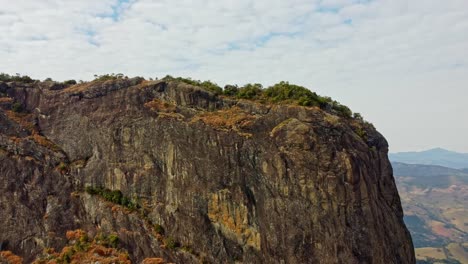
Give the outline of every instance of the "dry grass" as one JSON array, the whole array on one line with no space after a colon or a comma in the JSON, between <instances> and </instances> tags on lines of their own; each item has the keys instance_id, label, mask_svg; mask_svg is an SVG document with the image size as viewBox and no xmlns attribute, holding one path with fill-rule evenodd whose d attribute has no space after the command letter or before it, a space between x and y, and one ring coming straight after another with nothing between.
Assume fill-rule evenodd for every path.
<instances>
[{"instance_id":1,"label":"dry grass","mask_svg":"<svg viewBox=\"0 0 468 264\"><path fill-rule=\"evenodd\" d=\"M78 230L71 231L67 231L66 234L67 241L68 240L77 240L86 235L86 233L82 230L78 229Z\"/></svg>"},{"instance_id":2,"label":"dry grass","mask_svg":"<svg viewBox=\"0 0 468 264\"><path fill-rule=\"evenodd\" d=\"M73 231L67 231L66 236L70 243L69 246L64 247L60 252L56 252L54 249L50 248L44 250L43 256L32 263L36 264L71 263L94 263L109 264L114 263L129 264L131 263L127 253L119 249L106 247L95 240L90 241L83 230L75 230Z\"/></svg>"},{"instance_id":3,"label":"dry grass","mask_svg":"<svg viewBox=\"0 0 468 264\"><path fill-rule=\"evenodd\" d=\"M32 114L22 113L18 113L11 111L5 111L8 118L16 123L26 130L30 131L31 135L26 138L34 141L38 144L51 150L57 151L61 149L54 143L49 140L45 137L41 135L38 130L33 124L32 119L34 118ZM19 138L11 138L14 142L18 143L22 140Z\"/></svg>"},{"instance_id":4,"label":"dry grass","mask_svg":"<svg viewBox=\"0 0 468 264\"><path fill-rule=\"evenodd\" d=\"M461 244L453 243L452 243L447 246L447 248L453 257L454 258L462 263L468 263L468 252L467 247L460 243Z\"/></svg>"},{"instance_id":5,"label":"dry grass","mask_svg":"<svg viewBox=\"0 0 468 264\"><path fill-rule=\"evenodd\" d=\"M201 121L205 124L210 126L216 129L223 130L233 130L238 132L252 125L256 117L244 111L238 107L232 107L232 108L220 110L212 112L205 112L198 115L192 118L191 122L196 122Z\"/></svg>"},{"instance_id":6,"label":"dry grass","mask_svg":"<svg viewBox=\"0 0 468 264\"><path fill-rule=\"evenodd\" d=\"M173 104L168 102L157 99L153 99L153 100L146 103L145 102L145 107L149 108L152 110L157 112L172 113L176 112L177 108L176 105Z\"/></svg>"},{"instance_id":7,"label":"dry grass","mask_svg":"<svg viewBox=\"0 0 468 264\"><path fill-rule=\"evenodd\" d=\"M287 125L292 121L295 119L291 118L288 118L290 119L287 119L280 123L271 130L270 135L272 137L274 137L278 132L279 131Z\"/></svg>"},{"instance_id":8,"label":"dry grass","mask_svg":"<svg viewBox=\"0 0 468 264\"><path fill-rule=\"evenodd\" d=\"M424 248L419 248L415 249L416 258L418 259L425 260L428 258L432 258L436 259L443 260L447 258L442 248L438 248L426 247Z\"/></svg>"},{"instance_id":9,"label":"dry grass","mask_svg":"<svg viewBox=\"0 0 468 264\"><path fill-rule=\"evenodd\" d=\"M30 131L34 130L34 126L31 121L33 117L32 114L23 113L19 113L8 110L9 111L5 111L6 116L11 120L13 121L22 127Z\"/></svg>"},{"instance_id":10,"label":"dry grass","mask_svg":"<svg viewBox=\"0 0 468 264\"><path fill-rule=\"evenodd\" d=\"M164 101L157 99L153 99L153 100L146 103L145 102L145 106L153 111L157 112L158 116L163 117L169 118L173 118L179 120L183 120L184 118L183 114L177 113L177 106L174 104Z\"/></svg>"},{"instance_id":11,"label":"dry grass","mask_svg":"<svg viewBox=\"0 0 468 264\"><path fill-rule=\"evenodd\" d=\"M340 119L341 118L335 115L332 115L325 112L324 113L324 120L328 123L332 125L337 125L339 123Z\"/></svg>"},{"instance_id":12,"label":"dry grass","mask_svg":"<svg viewBox=\"0 0 468 264\"><path fill-rule=\"evenodd\" d=\"M6 261L7 264L21 264L23 263L23 259L20 257L14 254L10 251L1 251L0 254L0 263L5 263L2 261Z\"/></svg>"},{"instance_id":13,"label":"dry grass","mask_svg":"<svg viewBox=\"0 0 468 264\"><path fill-rule=\"evenodd\" d=\"M88 90L90 87L104 84L106 82L104 81L93 81L89 82L81 83L64 88L66 89L61 90L61 92L72 93L82 92Z\"/></svg>"},{"instance_id":14,"label":"dry grass","mask_svg":"<svg viewBox=\"0 0 468 264\"><path fill-rule=\"evenodd\" d=\"M160 264L164 263L164 260L161 258L147 258L142 261L142 264Z\"/></svg>"},{"instance_id":15,"label":"dry grass","mask_svg":"<svg viewBox=\"0 0 468 264\"><path fill-rule=\"evenodd\" d=\"M54 143L49 140L45 137L39 134L35 131L33 131L32 135L30 138L40 145L47 148L51 150L57 151L61 149Z\"/></svg>"},{"instance_id":16,"label":"dry grass","mask_svg":"<svg viewBox=\"0 0 468 264\"><path fill-rule=\"evenodd\" d=\"M0 103L12 103L13 101L13 99L9 97L0 97Z\"/></svg>"}]
</instances>

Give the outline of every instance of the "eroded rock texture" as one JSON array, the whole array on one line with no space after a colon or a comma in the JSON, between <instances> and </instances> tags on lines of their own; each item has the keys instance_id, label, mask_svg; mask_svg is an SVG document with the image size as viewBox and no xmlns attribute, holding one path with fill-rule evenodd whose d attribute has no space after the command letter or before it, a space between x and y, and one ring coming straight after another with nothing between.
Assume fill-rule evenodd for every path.
<instances>
[{"instance_id":1,"label":"eroded rock texture","mask_svg":"<svg viewBox=\"0 0 468 264\"><path fill-rule=\"evenodd\" d=\"M47 247L59 248L65 245L64 232L80 228L90 233L115 232L119 237L119 247L126 249L135 263L154 256L178 263L415 263L411 239L402 219L403 214L387 154L387 142L375 129L359 120L345 119L319 109L287 105L270 105L224 98L183 83L130 79L81 84L62 89L53 89L42 83L27 84L13 83L0 84L0 162L0 249L12 251L30 262ZM84 191L86 186L103 187L120 191L142 207L133 211L107 201L98 195L90 195ZM9 109L16 103L22 103L22 113L15 113ZM176 242L176 248L168 247L168 238ZM164 227L164 234L157 234L156 225Z\"/></svg>"}]
</instances>

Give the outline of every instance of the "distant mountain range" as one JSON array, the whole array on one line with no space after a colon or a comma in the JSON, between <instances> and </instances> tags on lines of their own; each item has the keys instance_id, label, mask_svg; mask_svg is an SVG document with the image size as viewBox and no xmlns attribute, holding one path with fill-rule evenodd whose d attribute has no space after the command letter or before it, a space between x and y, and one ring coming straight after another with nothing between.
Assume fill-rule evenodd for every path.
<instances>
[{"instance_id":1,"label":"distant mountain range","mask_svg":"<svg viewBox=\"0 0 468 264\"><path fill-rule=\"evenodd\" d=\"M392 162L393 170L405 215L404 220L411 234L417 258L417 263L468 263L468 207L466 201L468 201L468 170L461 170L435 165L406 164L399 162Z\"/></svg>"},{"instance_id":2,"label":"distant mountain range","mask_svg":"<svg viewBox=\"0 0 468 264\"><path fill-rule=\"evenodd\" d=\"M410 152L392 153L388 155L392 163L393 171L398 188L405 215L404 220L411 234L416 253L417 263L468 263L468 154L459 153L439 148L419 152Z\"/></svg>"},{"instance_id":3,"label":"distant mountain range","mask_svg":"<svg viewBox=\"0 0 468 264\"><path fill-rule=\"evenodd\" d=\"M461 170L435 165L409 164L398 162L392 162L393 171L395 177L412 177L407 182L414 186L418 186L422 188L432 188L436 187L441 188L447 188L453 184L462 185L468 185L468 171Z\"/></svg>"},{"instance_id":4,"label":"distant mountain range","mask_svg":"<svg viewBox=\"0 0 468 264\"><path fill-rule=\"evenodd\" d=\"M457 169L462 169L466 172L468 172L468 153L461 153L455 152L440 148L436 148L428 150L419 152L409 152L389 153L389 159L393 162L399 162L411 164L437 165Z\"/></svg>"}]
</instances>

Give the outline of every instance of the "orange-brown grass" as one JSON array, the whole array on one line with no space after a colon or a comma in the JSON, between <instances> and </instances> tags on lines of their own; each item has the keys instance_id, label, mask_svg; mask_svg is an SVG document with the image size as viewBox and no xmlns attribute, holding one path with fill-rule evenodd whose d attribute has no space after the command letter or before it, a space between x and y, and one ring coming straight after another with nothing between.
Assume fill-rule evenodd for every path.
<instances>
[{"instance_id":1,"label":"orange-brown grass","mask_svg":"<svg viewBox=\"0 0 468 264\"><path fill-rule=\"evenodd\" d=\"M37 143L42 146L48 148L48 149L57 151L61 149L54 143L49 140L45 137L39 134L35 131L33 131L32 134L31 138Z\"/></svg>"},{"instance_id":2,"label":"orange-brown grass","mask_svg":"<svg viewBox=\"0 0 468 264\"><path fill-rule=\"evenodd\" d=\"M9 103L13 102L13 99L9 97L0 97L0 103Z\"/></svg>"},{"instance_id":3,"label":"orange-brown grass","mask_svg":"<svg viewBox=\"0 0 468 264\"><path fill-rule=\"evenodd\" d=\"M30 131L34 130L34 126L31 121L32 117L32 115L31 114L23 113L19 113L9 110L7 111L5 111L5 113L9 119L13 121L21 126L26 129Z\"/></svg>"},{"instance_id":4,"label":"orange-brown grass","mask_svg":"<svg viewBox=\"0 0 468 264\"><path fill-rule=\"evenodd\" d=\"M72 231L68 231L66 232L66 236L67 240L77 240L86 235L86 233L82 230L80 229L79 229Z\"/></svg>"},{"instance_id":5,"label":"orange-brown grass","mask_svg":"<svg viewBox=\"0 0 468 264\"><path fill-rule=\"evenodd\" d=\"M116 80L109 80L96 80L88 82L82 83L81 83L67 87L60 91L67 93L71 93L82 92L87 90L92 87L94 87L108 83L111 83L117 81ZM138 86L142 86L146 85L151 81L145 80L138 84Z\"/></svg>"},{"instance_id":6,"label":"orange-brown grass","mask_svg":"<svg viewBox=\"0 0 468 264\"><path fill-rule=\"evenodd\" d=\"M89 89L90 87L103 84L107 81L90 81L92 82L81 83L74 85L68 87L60 91L64 92L68 92L66 93L72 92L72 93L85 91Z\"/></svg>"},{"instance_id":7,"label":"orange-brown grass","mask_svg":"<svg viewBox=\"0 0 468 264\"><path fill-rule=\"evenodd\" d=\"M27 130L31 132L31 136L26 138L33 140L38 144L51 150L58 151L59 147L45 137L40 134L36 127L32 124L33 115L25 113L18 113L11 111L5 111L8 118ZM17 140L11 139L17 143L21 141L18 137Z\"/></svg>"},{"instance_id":8,"label":"orange-brown grass","mask_svg":"<svg viewBox=\"0 0 468 264\"><path fill-rule=\"evenodd\" d=\"M66 231L66 237L69 242L69 245L65 247L59 252L55 252L55 250L51 248L45 249L42 257L33 262L36 264L46 264L61 263L65 261L68 263L94 263L109 264L114 263L129 264L131 263L127 253L121 250L114 248L110 248L103 246L97 239L90 240L87 235L83 230L78 229L73 231Z\"/></svg>"},{"instance_id":9,"label":"orange-brown grass","mask_svg":"<svg viewBox=\"0 0 468 264\"><path fill-rule=\"evenodd\" d=\"M157 82L158 81L150 80L143 80L141 83L136 86L137 88L142 89L148 86Z\"/></svg>"},{"instance_id":10,"label":"orange-brown grass","mask_svg":"<svg viewBox=\"0 0 468 264\"><path fill-rule=\"evenodd\" d=\"M247 127L251 125L256 118L252 115L244 111L238 107L234 107L226 109L211 112L205 112L198 115L193 118L191 122L201 121L206 124L215 128L223 130L227 130L232 129L236 131Z\"/></svg>"},{"instance_id":11,"label":"orange-brown grass","mask_svg":"<svg viewBox=\"0 0 468 264\"><path fill-rule=\"evenodd\" d=\"M23 259L20 257L14 254L10 251L1 251L0 254L0 261L2 264L2 257L4 261L6 261L7 264L21 264L23 263Z\"/></svg>"},{"instance_id":12,"label":"orange-brown grass","mask_svg":"<svg viewBox=\"0 0 468 264\"><path fill-rule=\"evenodd\" d=\"M21 142L21 138L19 138L15 136L12 136L8 138L13 142L17 144Z\"/></svg>"},{"instance_id":13,"label":"orange-brown grass","mask_svg":"<svg viewBox=\"0 0 468 264\"><path fill-rule=\"evenodd\" d=\"M147 258L142 261L142 264L163 264L164 262L165 261L161 258Z\"/></svg>"},{"instance_id":14,"label":"orange-brown grass","mask_svg":"<svg viewBox=\"0 0 468 264\"><path fill-rule=\"evenodd\" d=\"M159 112L171 113L176 112L177 109L175 105L171 103L167 102L157 99L153 99L153 100L146 103L145 102L145 107L147 107L151 109L152 110Z\"/></svg>"},{"instance_id":15,"label":"orange-brown grass","mask_svg":"<svg viewBox=\"0 0 468 264\"><path fill-rule=\"evenodd\" d=\"M177 108L174 104L157 99L155 99L146 103L145 102L145 106L153 111L157 112L158 116L162 117L173 118L180 120L184 119L184 118L183 114L177 113Z\"/></svg>"}]
</instances>

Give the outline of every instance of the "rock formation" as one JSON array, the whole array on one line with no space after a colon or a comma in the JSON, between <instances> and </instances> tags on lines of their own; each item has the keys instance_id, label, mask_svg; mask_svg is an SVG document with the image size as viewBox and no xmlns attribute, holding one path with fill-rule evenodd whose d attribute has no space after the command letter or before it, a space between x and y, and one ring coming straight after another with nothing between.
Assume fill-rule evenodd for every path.
<instances>
[{"instance_id":1,"label":"rock formation","mask_svg":"<svg viewBox=\"0 0 468 264\"><path fill-rule=\"evenodd\" d=\"M64 87L44 82L23 83L19 82L0 83L0 211L0 250L8 250L30 262L43 254L45 247L59 250L67 245L66 231L81 229L93 236L97 234L114 234L118 236L118 248L125 249L133 262L140 263L146 258L158 258L177 263L415 263L411 237L403 222L403 214L387 153L387 142L374 128L361 120L343 117L316 107L264 103L223 96L177 81L148 81L138 78L91 82Z\"/></svg>"}]
</instances>

